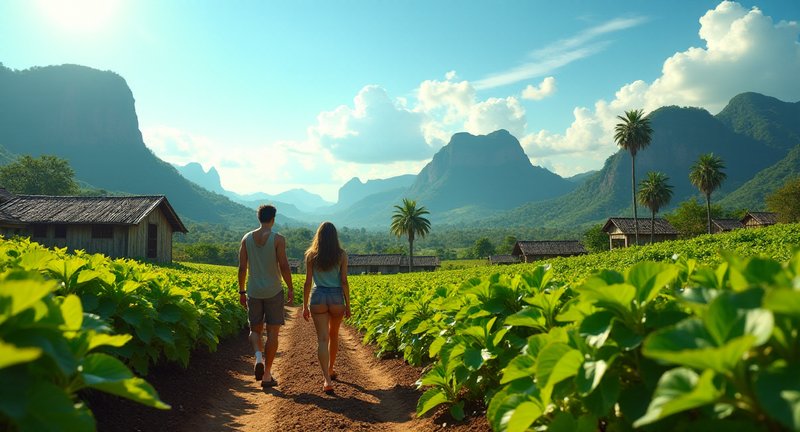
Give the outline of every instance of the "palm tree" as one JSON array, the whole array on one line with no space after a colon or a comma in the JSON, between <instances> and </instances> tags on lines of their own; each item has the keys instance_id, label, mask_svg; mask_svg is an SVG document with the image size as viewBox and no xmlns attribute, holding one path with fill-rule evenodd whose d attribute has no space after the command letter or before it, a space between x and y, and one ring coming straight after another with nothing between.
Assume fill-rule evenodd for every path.
<instances>
[{"instance_id":1,"label":"palm tree","mask_svg":"<svg viewBox=\"0 0 800 432\"><path fill-rule=\"evenodd\" d=\"M723 170L725 166L721 158L713 155L713 153L710 153L701 155L697 162L692 167L689 176L691 183L697 187L706 197L707 217L707 223L708 233L711 234L711 215L710 206L711 194L720 187L722 183L727 177Z\"/></svg>"},{"instance_id":2,"label":"palm tree","mask_svg":"<svg viewBox=\"0 0 800 432\"><path fill-rule=\"evenodd\" d=\"M650 125L650 121L649 117L644 116L644 110L630 110L625 112L625 116L616 116L623 122L616 125L614 138L616 143L623 149L629 151L631 155L632 171L632 199L635 227L635 240L637 245L639 244L638 235L639 231L636 201L635 164L635 157L638 151L643 149L649 145L653 131Z\"/></svg>"},{"instance_id":3,"label":"palm tree","mask_svg":"<svg viewBox=\"0 0 800 432\"><path fill-rule=\"evenodd\" d=\"M640 184L640 188L638 196L638 202L651 210L651 228L650 243L652 244L654 240L654 223L655 215L660 209L668 204L671 199L673 194L672 185L668 184L669 178L663 173L650 171L647 176Z\"/></svg>"},{"instance_id":4,"label":"palm tree","mask_svg":"<svg viewBox=\"0 0 800 432\"><path fill-rule=\"evenodd\" d=\"M423 216L431 213L424 207L417 208L416 201L403 198L402 206L398 205L394 206L396 209L392 216L392 222L390 228L391 233L399 237L407 234L409 243L409 272L412 272L413 260L413 243L416 236L418 235L424 238L430 231L430 221Z\"/></svg>"}]
</instances>

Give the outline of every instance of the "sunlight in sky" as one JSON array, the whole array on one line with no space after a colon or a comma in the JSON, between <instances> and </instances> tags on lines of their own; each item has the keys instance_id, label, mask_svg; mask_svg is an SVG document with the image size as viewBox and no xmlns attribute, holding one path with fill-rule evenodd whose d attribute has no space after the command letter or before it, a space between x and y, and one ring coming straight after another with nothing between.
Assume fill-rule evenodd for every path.
<instances>
[{"instance_id":1,"label":"sunlight in sky","mask_svg":"<svg viewBox=\"0 0 800 432\"><path fill-rule=\"evenodd\" d=\"M53 24L59 28L72 33L97 33L109 28L118 12L121 0L37 0L37 5L42 14Z\"/></svg>"}]
</instances>

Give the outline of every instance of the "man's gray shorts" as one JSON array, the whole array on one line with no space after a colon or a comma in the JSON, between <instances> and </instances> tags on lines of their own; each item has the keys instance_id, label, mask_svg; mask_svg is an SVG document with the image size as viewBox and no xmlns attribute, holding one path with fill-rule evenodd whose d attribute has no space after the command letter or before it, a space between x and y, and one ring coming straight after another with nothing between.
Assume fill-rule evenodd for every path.
<instances>
[{"instance_id":1,"label":"man's gray shorts","mask_svg":"<svg viewBox=\"0 0 800 432\"><path fill-rule=\"evenodd\" d=\"M282 291L271 298L263 299L253 298L248 296L247 302L249 323L253 326L265 323L268 325L281 325L285 324L284 313L284 295Z\"/></svg>"}]
</instances>

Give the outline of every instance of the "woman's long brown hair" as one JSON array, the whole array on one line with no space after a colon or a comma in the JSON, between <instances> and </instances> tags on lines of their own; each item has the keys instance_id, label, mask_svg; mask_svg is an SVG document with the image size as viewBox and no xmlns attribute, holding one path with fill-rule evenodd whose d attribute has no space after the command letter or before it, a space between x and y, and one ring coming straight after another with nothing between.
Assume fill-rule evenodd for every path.
<instances>
[{"instance_id":1,"label":"woman's long brown hair","mask_svg":"<svg viewBox=\"0 0 800 432\"><path fill-rule=\"evenodd\" d=\"M339 243L337 230L331 222L323 222L318 228L310 246L305 253L306 262L310 261L315 268L324 271L332 269L341 262L341 256L343 252Z\"/></svg>"}]
</instances>

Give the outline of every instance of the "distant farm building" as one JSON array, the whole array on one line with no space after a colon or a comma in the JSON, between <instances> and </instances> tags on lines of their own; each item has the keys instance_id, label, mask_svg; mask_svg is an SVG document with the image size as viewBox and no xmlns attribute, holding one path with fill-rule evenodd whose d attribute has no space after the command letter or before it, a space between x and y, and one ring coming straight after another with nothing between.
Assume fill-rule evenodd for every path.
<instances>
[{"instance_id":1,"label":"distant farm building","mask_svg":"<svg viewBox=\"0 0 800 432\"><path fill-rule=\"evenodd\" d=\"M527 263L535 261L557 257L565 257L586 254L587 252L583 245L578 241L573 240L563 241L554 241L518 241L515 245L512 254L517 257L518 261Z\"/></svg>"},{"instance_id":2,"label":"distant farm building","mask_svg":"<svg viewBox=\"0 0 800 432\"><path fill-rule=\"evenodd\" d=\"M490 265L507 265L520 263L520 258L516 255L493 255L488 257Z\"/></svg>"},{"instance_id":3,"label":"distant farm building","mask_svg":"<svg viewBox=\"0 0 800 432\"><path fill-rule=\"evenodd\" d=\"M385 274L408 273L409 261L408 256L399 254L372 254L368 255L348 254L348 274ZM440 265L439 257L434 256L413 256L413 272L431 271L435 271Z\"/></svg>"},{"instance_id":4,"label":"distant farm building","mask_svg":"<svg viewBox=\"0 0 800 432\"><path fill-rule=\"evenodd\" d=\"M291 273L295 274L300 273L301 266L301 261L298 259L288 258L288 262L290 269Z\"/></svg>"},{"instance_id":5,"label":"distant farm building","mask_svg":"<svg viewBox=\"0 0 800 432\"><path fill-rule=\"evenodd\" d=\"M741 220L741 224L746 228L754 228L768 226L778 223L778 218L776 213L768 212L748 212Z\"/></svg>"},{"instance_id":6,"label":"distant farm building","mask_svg":"<svg viewBox=\"0 0 800 432\"><path fill-rule=\"evenodd\" d=\"M739 220L735 219L712 219L712 233L729 232L738 229L745 227Z\"/></svg>"},{"instance_id":7,"label":"distant farm building","mask_svg":"<svg viewBox=\"0 0 800 432\"><path fill-rule=\"evenodd\" d=\"M124 257L164 262L172 262L172 237L174 232L187 232L186 228L172 207L164 196L91 197L61 196L14 195L6 193L0 195L0 234L6 237L16 235L28 236L34 241L48 247L65 247L71 250L84 250L90 253L101 253L114 258Z\"/></svg>"},{"instance_id":8,"label":"distant farm building","mask_svg":"<svg viewBox=\"0 0 800 432\"><path fill-rule=\"evenodd\" d=\"M635 244L635 222L634 218L609 218L603 227L603 231L607 233L609 237L610 249L630 246ZM662 218L655 218L653 227L651 227L651 218L638 218L639 232L639 244L645 244L650 242L650 235L653 231L654 242L658 242L677 239L678 235L678 231L666 220Z\"/></svg>"}]
</instances>

